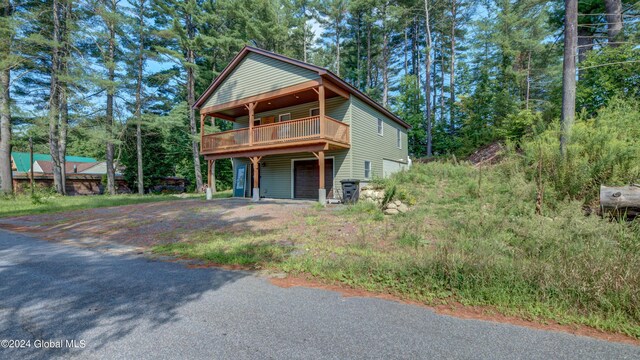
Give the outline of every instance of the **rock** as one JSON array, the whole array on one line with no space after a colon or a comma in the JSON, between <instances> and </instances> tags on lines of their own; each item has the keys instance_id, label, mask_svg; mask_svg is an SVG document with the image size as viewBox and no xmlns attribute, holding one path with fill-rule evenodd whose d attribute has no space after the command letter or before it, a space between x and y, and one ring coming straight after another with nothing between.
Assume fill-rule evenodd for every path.
<instances>
[{"instance_id":1,"label":"rock","mask_svg":"<svg viewBox=\"0 0 640 360\"><path fill-rule=\"evenodd\" d=\"M397 208L397 210L401 213L405 213L409 210L408 206L404 204L400 204Z\"/></svg>"},{"instance_id":2,"label":"rock","mask_svg":"<svg viewBox=\"0 0 640 360\"><path fill-rule=\"evenodd\" d=\"M391 202L386 205L387 210L388 209L397 209L397 205L393 202Z\"/></svg>"},{"instance_id":3,"label":"rock","mask_svg":"<svg viewBox=\"0 0 640 360\"><path fill-rule=\"evenodd\" d=\"M396 206L399 206L403 203L399 200L397 200L394 202Z\"/></svg>"},{"instance_id":4,"label":"rock","mask_svg":"<svg viewBox=\"0 0 640 360\"><path fill-rule=\"evenodd\" d=\"M399 213L400 212L396 209L385 209L384 212L385 215L395 215Z\"/></svg>"}]
</instances>

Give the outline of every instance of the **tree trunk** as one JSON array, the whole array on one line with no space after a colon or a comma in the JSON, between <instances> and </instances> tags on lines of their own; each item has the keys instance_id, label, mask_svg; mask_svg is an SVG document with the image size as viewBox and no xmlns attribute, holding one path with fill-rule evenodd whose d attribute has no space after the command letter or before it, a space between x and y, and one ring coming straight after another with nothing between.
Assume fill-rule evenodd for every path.
<instances>
[{"instance_id":1,"label":"tree trunk","mask_svg":"<svg viewBox=\"0 0 640 360\"><path fill-rule=\"evenodd\" d=\"M530 94L531 74L531 51L528 51L527 68L526 88L525 93L525 107L528 111L529 107Z\"/></svg>"},{"instance_id":2,"label":"tree trunk","mask_svg":"<svg viewBox=\"0 0 640 360\"><path fill-rule=\"evenodd\" d=\"M144 195L144 182L143 165L142 142L142 134L141 130L142 116L142 89L143 83L144 61L145 27L144 19L145 19L145 0L139 0L139 15L139 35L138 54L137 73L136 92L135 97L136 105L135 109L136 127L136 144L137 166L137 176L138 194Z\"/></svg>"},{"instance_id":3,"label":"tree trunk","mask_svg":"<svg viewBox=\"0 0 640 360\"><path fill-rule=\"evenodd\" d=\"M67 1L64 5L64 16L61 22L61 43L60 66L60 70L63 80L59 80L60 110L59 135L58 142L58 156L60 167L60 174L62 191L66 196L66 159L67 139L69 119L69 106L68 102L69 92L69 88L68 79L69 75L68 64L70 53L70 28L69 23L72 15L72 1Z\"/></svg>"},{"instance_id":4,"label":"tree trunk","mask_svg":"<svg viewBox=\"0 0 640 360\"><path fill-rule=\"evenodd\" d=\"M59 159L59 136L60 98L59 80L60 44L60 33L61 29L60 20L60 7L59 0L53 0L52 5L53 30L52 37L52 49L50 79L49 110L49 148L52 161L53 178L55 190L60 194L64 194L64 186L63 186L61 165Z\"/></svg>"},{"instance_id":5,"label":"tree trunk","mask_svg":"<svg viewBox=\"0 0 640 360\"><path fill-rule=\"evenodd\" d=\"M336 25L335 23L336 29L335 28L336 54L336 75L340 77L340 61L341 63L340 56L341 49L340 46L340 25L338 21L336 19Z\"/></svg>"},{"instance_id":6,"label":"tree trunk","mask_svg":"<svg viewBox=\"0 0 640 360\"><path fill-rule=\"evenodd\" d=\"M11 121L10 98L10 80L11 72L8 66L1 69L0 74L0 192L7 194L13 194L13 185L11 163ZM0 46L0 63L11 54L11 46L13 38L5 39ZM11 17L13 13L12 3L8 0L3 0L0 16L6 19Z\"/></svg>"},{"instance_id":7,"label":"tree trunk","mask_svg":"<svg viewBox=\"0 0 640 360\"><path fill-rule=\"evenodd\" d=\"M562 156L566 156L566 151L575 117L576 75L576 59L577 33L577 0L565 0L565 18L564 41L563 74L563 86L561 123L560 151Z\"/></svg>"},{"instance_id":8,"label":"tree trunk","mask_svg":"<svg viewBox=\"0 0 640 360\"><path fill-rule=\"evenodd\" d=\"M115 195L116 193L114 157L115 153L115 149L113 141L113 124L114 126L113 112L115 87L115 24L113 19L107 20L107 26L109 34L107 68L108 66L108 77L109 83L107 91L106 114L105 125L107 135L106 150L107 189L110 195ZM114 15L116 11L116 0L111 0L111 11Z\"/></svg>"},{"instance_id":9,"label":"tree trunk","mask_svg":"<svg viewBox=\"0 0 640 360\"><path fill-rule=\"evenodd\" d=\"M440 86L440 110L441 122L446 129L445 106L445 90L444 86L445 80L444 73L445 75L445 64L444 49L445 45L444 43L444 39L441 39L440 50L441 63L440 68L441 77Z\"/></svg>"},{"instance_id":10,"label":"tree trunk","mask_svg":"<svg viewBox=\"0 0 640 360\"><path fill-rule=\"evenodd\" d=\"M623 27L622 6L622 0L604 0L605 6L607 25L607 30L608 42L613 44L609 46L618 46L618 44L614 44L619 41L619 36L622 31Z\"/></svg>"},{"instance_id":11,"label":"tree trunk","mask_svg":"<svg viewBox=\"0 0 640 360\"><path fill-rule=\"evenodd\" d=\"M199 147L197 139L197 128L193 106L195 102L195 76L194 72L195 62L195 53L190 44L186 51L186 59L187 63L192 65L187 67L187 98L189 113L189 118L190 132L192 139L192 150L194 165L196 188L196 192L201 192L203 187L203 183L200 160ZM195 29L190 15L187 15L186 19L187 35L191 41L195 36Z\"/></svg>"},{"instance_id":12,"label":"tree trunk","mask_svg":"<svg viewBox=\"0 0 640 360\"><path fill-rule=\"evenodd\" d=\"M366 87L367 89L371 88L372 82L372 78L371 57L371 25L369 21L367 24L367 74Z\"/></svg>"},{"instance_id":13,"label":"tree trunk","mask_svg":"<svg viewBox=\"0 0 640 360\"><path fill-rule=\"evenodd\" d=\"M455 36L456 34L456 21L457 5L456 0L452 0L452 10L451 8L452 15L451 38L451 47L450 70L450 121L451 133L455 133L455 66L455 62L456 40Z\"/></svg>"},{"instance_id":14,"label":"tree trunk","mask_svg":"<svg viewBox=\"0 0 640 360\"><path fill-rule=\"evenodd\" d=\"M388 107L389 79L389 38L387 28L387 22L386 3L384 3L382 7L382 14L381 12L382 22L383 39L382 48L382 73L383 87L382 102L382 106L386 108Z\"/></svg>"},{"instance_id":15,"label":"tree trunk","mask_svg":"<svg viewBox=\"0 0 640 360\"><path fill-rule=\"evenodd\" d=\"M427 157L432 157L432 132L431 109L431 86L430 82L431 76L431 50L432 42L431 35L429 9L428 0L424 0L425 12L425 27L426 33L425 56L425 82L424 86L425 96L425 120L424 118L426 133L426 149Z\"/></svg>"}]
</instances>

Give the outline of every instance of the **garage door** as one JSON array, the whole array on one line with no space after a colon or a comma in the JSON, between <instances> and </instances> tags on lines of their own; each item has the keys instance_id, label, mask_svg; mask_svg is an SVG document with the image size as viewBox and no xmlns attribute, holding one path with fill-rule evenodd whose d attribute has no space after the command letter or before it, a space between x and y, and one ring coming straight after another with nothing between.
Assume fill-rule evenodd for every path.
<instances>
[{"instance_id":1,"label":"garage door","mask_svg":"<svg viewBox=\"0 0 640 360\"><path fill-rule=\"evenodd\" d=\"M318 199L319 179L319 166L317 160L305 160L303 161L294 161L294 198L307 199ZM333 159L325 159L325 187L327 191L327 197L329 198L333 197Z\"/></svg>"},{"instance_id":2,"label":"garage door","mask_svg":"<svg viewBox=\"0 0 640 360\"><path fill-rule=\"evenodd\" d=\"M390 177L393 174L402 170L406 168L406 164L396 161L391 160L383 159L383 177L386 178Z\"/></svg>"}]
</instances>

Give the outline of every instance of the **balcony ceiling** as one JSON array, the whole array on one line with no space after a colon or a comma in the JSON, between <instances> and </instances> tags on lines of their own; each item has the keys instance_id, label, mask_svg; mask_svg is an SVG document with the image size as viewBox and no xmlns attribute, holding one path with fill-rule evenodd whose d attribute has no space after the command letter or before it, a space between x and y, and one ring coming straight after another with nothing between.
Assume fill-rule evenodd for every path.
<instances>
[{"instance_id":1,"label":"balcony ceiling","mask_svg":"<svg viewBox=\"0 0 640 360\"><path fill-rule=\"evenodd\" d=\"M310 89L293 94L284 96L269 100L259 102L255 111L256 114L259 113L281 108L317 101L318 99L318 95L313 89ZM218 113L234 117L248 116L248 111L243 105L235 108L219 111ZM332 98L340 95L326 88L325 93L325 98Z\"/></svg>"}]
</instances>

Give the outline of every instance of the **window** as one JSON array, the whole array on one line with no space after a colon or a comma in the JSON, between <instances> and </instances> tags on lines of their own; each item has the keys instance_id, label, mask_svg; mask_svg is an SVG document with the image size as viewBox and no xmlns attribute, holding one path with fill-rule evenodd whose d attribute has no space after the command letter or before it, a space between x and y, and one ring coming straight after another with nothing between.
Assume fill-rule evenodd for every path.
<instances>
[{"instance_id":1,"label":"window","mask_svg":"<svg viewBox=\"0 0 640 360\"><path fill-rule=\"evenodd\" d=\"M319 116L320 114L319 108L311 108L309 111L309 116Z\"/></svg>"},{"instance_id":2,"label":"window","mask_svg":"<svg viewBox=\"0 0 640 360\"><path fill-rule=\"evenodd\" d=\"M369 161L364 161L364 177L367 179L371 178L371 162Z\"/></svg>"},{"instance_id":3,"label":"window","mask_svg":"<svg viewBox=\"0 0 640 360\"><path fill-rule=\"evenodd\" d=\"M261 125L261 118L254 118L254 122L253 126L257 126Z\"/></svg>"},{"instance_id":4,"label":"window","mask_svg":"<svg viewBox=\"0 0 640 360\"><path fill-rule=\"evenodd\" d=\"M377 119L377 131L378 135L383 136L383 123L382 119Z\"/></svg>"},{"instance_id":5,"label":"window","mask_svg":"<svg viewBox=\"0 0 640 360\"><path fill-rule=\"evenodd\" d=\"M279 117L279 122L286 121L292 120L291 119L291 114L289 113L285 113L287 114L280 114Z\"/></svg>"},{"instance_id":6,"label":"window","mask_svg":"<svg viewBox=\"0 0 640 360\"><path fill-rule=\"evenodd\" d=\"M402 148L401 145L401 133L400 129L396 129L397 135L397 146L400 150Z\"/></svg>"}]
</instances>

